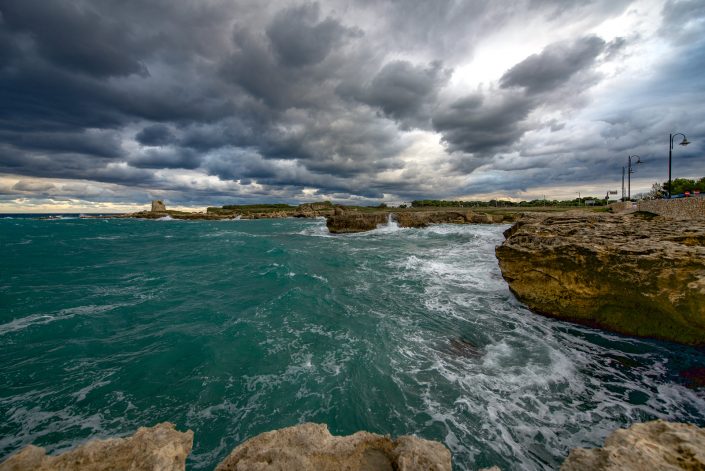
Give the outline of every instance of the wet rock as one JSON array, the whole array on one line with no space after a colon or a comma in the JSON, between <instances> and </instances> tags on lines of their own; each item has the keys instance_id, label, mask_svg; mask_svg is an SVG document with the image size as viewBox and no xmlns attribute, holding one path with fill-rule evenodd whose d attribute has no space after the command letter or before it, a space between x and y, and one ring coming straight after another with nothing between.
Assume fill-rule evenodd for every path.
<instances>
[{"instance_id":1,"label":"wet rock","mask_svg":"<svg viewBox=\"0 0 705 471\"><path fill-rule=\"evenodd\" d=\"M699 367L695 366L680 372L679 376L684 379L686 386L692 389L696 389L705 388L705 367Z\"/></svg>"},{"instance_id":2,"label":"wet rock","mask_svg":"<svg viewBox=\"0 0 705 471\"><path fill-rule=\"evenodd\" d=\"M141 427L131 437L91 441L74 449L55 456L47 456L44 449L30 444L4 462L0 464L0 471L99 471L118 470L141 471L184 471L185 461L192 448L193 431L177 432L173 424L165 422L150 428Z\"/></svg>"},{"instance_id":3,"label":"wet rock","mask_svg":"<svg viewBox=\"0 0 705 471\"><path fill-rule=\"evenodd\" d=\"M388 437L366 432L358 432L349 436L331 436L325 424L306 423L296 426L263 433L248 440L233 450L231 454L216 467L216 471L291 470L312 471L336 471L340 470L357 471L451 471L451 455L447 448L440 443L411 436L403 436L393 441Z\"/></svg>"},{"instance_id":4,"label":"wet rock","mask_svg":"<svg viewBox=\"0 0 705 471\"><path fill-rule=\"evenodd\" d=\"M368 213L352 212L347 212L339 215L328 216L326 224L331 233L352 233L369 231L376 229L378 225L388 223L389 213L383 212Z\"/></svg>"},{"instance_id":5,"label":"wet rock","mask_svg":"<svg viewBox=\"0 0 705 471\"><path fill-rule=\"evenodd\" d=\"M448 341L448 346L447 348L448 352L454 355L459 356L471 358L476 358L482 356L483 353L481 348L476 345L468 340L460 337L456 338L453 338Z\"/></svg>"},{"instance_id":6,"label":"wet rock","mask_svg":"<svg viewBox=\"0 0 705 471\"><path fill-rule=\"evenodd\" d=\"M693 425L678 423L671 423L658 420L651 422L636 424L627 429L621 429L614 432L605 440L604 447L593 449L576 448L572 450L560 469L562 471L631 471L654 470L705 470L705 429Z\"/></svg>"},{"instance_id":7,"label":"wet rock","mask_svg":"<svg viewBox=\"0 0 705 471\"><path fill-rule=\"evenodd\" d=\"M693 345L705 345L705 245L699 242L705 231L705 221L674 221L662 217L646 218L630 215L615 215L594 213L541 217L521 221L505 233L507 240L495 250L502 273L517 297L535 312L630 335L658 338Z\"/></svg>"},{"instance_id":8,"label":"wet rock","mask_svg":"<svg viewBox=\"0 0 705 471\"><path fill-rule=\"evenodd\" d=\"M426 227L430 224L486 224L501 223L511 217L502 215L492 215L484 213L476 213L472 211L440 209L438 210L416 211L405 211L401 210L393 212L361 212L353 211L336 213L327 217L327 226L332 233L364 232L375 229L378 225L387 222L390 213L400 227L409 228L421 228Z\"/></svg>"}]
</instances>

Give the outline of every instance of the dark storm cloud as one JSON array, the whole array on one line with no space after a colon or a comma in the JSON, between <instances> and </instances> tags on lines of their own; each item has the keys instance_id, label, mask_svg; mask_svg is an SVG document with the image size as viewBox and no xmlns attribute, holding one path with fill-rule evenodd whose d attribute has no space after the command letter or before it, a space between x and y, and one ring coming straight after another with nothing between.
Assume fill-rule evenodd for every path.
<instances>
[{"instance_id":1,"label":"dark storm cloud","mask_svg":"<svg viewBox=\"0 0 705 471\"><path fill-rule=\"evenodd\" d=\"M500 84L503 88L516 87L524 87L528 93L536 93L554 89L567 81L575 74L587 68L594 62L596 58L605 48L605 41L595 36L588 36L571 43L555 43L548 46L539 54L532 55L516 65L506 72L500 80Z\"/></svg>"},{"instance_id":2,"label":"dark storm cloud","mask_svg":"<svg viewBox=\"0 0 705 471\"><path fill-rule=\"evenodd\" d=\"M344 28L336 19L328 18L319 22L320 8L317 3L312 3L285 9L276 14L266 30L266 34L270 41L278 61L288 67L299 67L319 63L335 48L342 43L346 36L358 36L362 34L359 29Z\"/></svg>"},{"instance_id":3,"label":"dark storm cloud","mask_svg":"<svg viewBox=\"0 0 705 471\"><path fill-rule=\"evenodd\" d=\"M532 170L552 165L547 153L582 163L591 145L607 154L630 146L623 138L667 126L682 127L673 117L682 114L676 105L670 113L647 113L654 118L644 128L632 123L635 110L598 117L610 125L573 146L573 155L560 147L565 134L574 131L571 113L591 104L586 90L604 78L595 70L606 61L627 59L640 39L636 32L607 42L594 36L559 41L509 66L500 80L469 88L454 79L453 70L471 70L474 49L509 27L512 37L533 34L521 28L526 24L541 24L561 30L579 22L583 32L624 11L628 1L596 0L590 2L533 0L485 2L451 0L311 3L280 0L266 3L243 0L152 0L148 2L100 0L0 0L0 172L16 175L91 180L137 188L141 198L151 189L178 201L218 204L223 198L288 200L301 197L302 192L346 198L376 198L389 193L405 197L444 196L472 190L458 182L471 171L494 166L502 172L520 169L531 177L505 179L512 184L530 186ZM691 103L698 86L692 77L702 76L701 60L701 2L683 1L666 4L662 34L674 30L680 17L682 29L667 38L692 65L681 72L679 56L668 66L679 75L655 85L640 96L668 95L666 83L688 92ZM698 112L691 109L686 125L697 121ZM569 38L571 33L545 37Z\"/></svg>"},{"instance_id":4,"label":"dark storm cloud","mask_svg":"<svg viewBox=\"0 0 705 471\"><path fill-rule=\"evenodd\" d=\"M121 146L122 142L119 135L111 131L93 131L78 132L28 132L0 131L0 141L10 144L19 149L30 150L49 151L53 153L68 153L83 154L103 158L117 158L123 156L124 152Z\"/></svg>"},{"instance_id":5,"label":"dark storm cloud","mask_svg":"<svg viewBox=\"0 0 705 471\"><path fill-rule=\"evenodd\" d=\"M514 92L495 95L491 100L486 100L482 95L475 95L461 99L453 103L447 108L437 113L433 119L433 127L441 133L451 152L462 152L472 154L483 154L499 148L506 147L512 144L522 136L526 129L522 124L537 102L521 93Z\"/></svg>"},{"instance_id":6,"label":"dark storm cloud","mask_svg":"<svg viewBox=\"0 0 705 471\"><path fill-rule=\"evenodd\" d=\"M130 26L116 22L87 3L58 2L37 0L3 0L0 4L4 26L10 30L26 35L41 56L60 67L98 77L121 76L136 74L144 75L148 73L145 65L129 53L139 54L133 50L135 45L130 38Z\"/></svg>"},{"instance_id":7,"label":"dark storm cloud","mask_svg":"<svg viewBox=\"0 0 705 471\"><path fill-rule=\"evenodd\" d=\"M430 117L430 108L434 103L440 89L449 81L452 70L444 69L441 62L436 61L426 66L415 65L407 61L393 61L384 65L366 87L359 87L354 84L345 83L338 87L338 93L343 96L349 95L362 102L374 107L381 109L386 116L399 122L406 127L418 126L424 128Z\"/></svg>"},{"instance_id":8,"label":"dark storm cloud","mask_svg":"<svg viewBox=\"0 0 705 471\"><path fill-rule=\"evenodd\" d=\"M171 169L194 169L199 167L201 163L201 158L199 154L189 149L176 147L162 147L158 148L151 148L132 154L127 161L132 167L150 169L158 169L162 168Z\"/></svg>"},{"instance_id":9,"label":"dark storm cloud","mask_svg":"<svg viewBox=\"0 0 705 471\"><path fill-rule=\"evenodd\" d=\"M162 146L175 142L175 137L168 126L157 124L148 126L141 130L135 137L136 141L145 146Z\"/></svg>"}]
</instances>

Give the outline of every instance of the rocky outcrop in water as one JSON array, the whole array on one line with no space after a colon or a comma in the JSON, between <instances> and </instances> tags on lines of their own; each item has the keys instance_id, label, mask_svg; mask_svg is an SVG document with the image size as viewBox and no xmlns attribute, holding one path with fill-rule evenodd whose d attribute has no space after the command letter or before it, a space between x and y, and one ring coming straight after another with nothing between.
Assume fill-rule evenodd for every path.
<instances>
[{"instance_id":1,"label":"rocky outcrop in water","mask_svg":"<svg viewBox=\"0 0 705 471\"><path fill-rule=\"evenodd\" d=\"M349 436L332 436L324 424L309 423L260 434L239 446L223 461L217 466L216 471L245 471L265 469L315 471L336 471L341 470L358 471L451 471L451 455L447 448L440 443L411 436L403 436L393 440L388 437L366 432L358 432Z\"/></svg>"},{"instance_id":2,"label":"rocky outcrop in water","mask_svg":"<svg viewBox=\"0 0 705 471\"><path fill-rule=\"evenodd\" d=\"M421 228L433 224L486 224L501 223L513 220L513 215L494 214L480 213L468 210L436 210L434 211L395 211L359 212L355 211L337 212L333 215L327 217L327 227L331 233L352 233L369 231L375 229L378 225L387 223L390 217L401 227Z\"/></svg>"},{"instance_id":3,"label":"rocky outcrop in water","mask_svg":"<svg viewBox=\"0 0 705 471\"><path fill-rule=\"evenodd\" d=\"M177 432L172 423L162 423L150 428L139 428L135 434L126 438L113 438L105 440L93 440L70 451L54 456L47 456L44 449L30 445L0 464L0 471L99 471L118 470L141 471L184 471L186 458L191 451L193 440L193 431Z\"/></svg>"},{"instance_id":4,"label":"rocky outcrop in water","mask_svg":"<svg viewBox=\"0 0 705 471\"><path fill-rule=\"evenodd\" d=\"M562 471L630 471L657 470L705 470L705 429L687 424L658 421L636 424L627 429L621 429L614 432L605 440L604 447L595 449L576 448L572 450L560 469Z\"/></svg>"},{"instance_id":5,"label":"rocky outcrop in water","mask_svg":"<svg viewBox=\"0 0 705 471\"><path fill-rule=\"evenodd\" d=\"M354 233L374 230L378 225L387 223L389 218L389 213L371 213L349 212L342 212L342 214L336 214L327 217L326 224L330 232L338 234L343 233Z\"/></svg>"},{"instance_id":6,"label":"rocky outcrop in water","mask_svg":"<svg viewBox=\"0 0 705 471\"><path fill-rule=\"evenodd\" d=\"M554 317L586 324L625 334L657 338L695 345L705 345L705 221L672 220L646 213L634 213L629 216L591 213L525 218L504 233L507 239L495 250L502 273L515 295L533 311Z\"/></svg>"}]
</instances>

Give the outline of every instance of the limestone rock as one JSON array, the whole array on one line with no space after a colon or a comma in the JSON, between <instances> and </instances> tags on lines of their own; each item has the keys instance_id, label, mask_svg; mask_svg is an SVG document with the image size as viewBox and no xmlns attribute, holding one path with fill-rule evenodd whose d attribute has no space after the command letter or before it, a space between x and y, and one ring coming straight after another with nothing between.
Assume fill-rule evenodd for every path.
<instances>
[{"instance_id":1,"label":"limestone rock","mask_svg":"<svg viewBox=\"0 0 705 471\"><path fill-rule=\"evenodd\" d=\"M571 451L568 457L561 467L561 471L602 471L683 470L705 470L705 428L700 428L693 425L678 423L671 423L658 420L651 422L636 424L627 429L621 429L612 433L606 440L603 448L591 449L578 448Z\"/></svg>"},{"instance_id":2,"label":"limestone rock","mask_svg":"<svg viewBox=\"0 0 705 471\"><path fill-rule=\"evenodd\" d=\"M106 471L113 470L146 471L184 471L185 461L192 448L193 431L177 432L173 424L165 422L150 428L140 427L135 434L126 438L113 438L105 440L94 440L57 456L47 456L44 449L29 445L0 464L0 471Z\"/></svg>"},{"instance_id":3,"label":"limestone rock","mask_svg":"<svg viewBox=\"0 0 705 471\"><path fill-rule=\"evenodd\" d=\"M603 328L624 334L659 338L694 345L705 345L705 221L678 221L636 212L626 215L596 214L572 214L538 217L522 220L504 234L508 238L495 250L502 273L515 295L533 311L550 316Z\"/></svg>"},{"instance_id":4,"label":"limestone rock","mask_svg":"<svg viewBox=\"0 0 705 471\"><path fill-rule=\"evenodd\" d=\"M380 212L372 213L347 212L340 215L327 216L327 227L331 233L351 233L368 231L377 228L378 225L387 223L389 214Z\"/></svg>"},{"instance_id":5,"label":"limestone rock","mask_svg":"<svg viewBox=\"0 0 705 471\"><path fill-rule=\"evenodd\" d=\"M166 208L164 203L160 200L153 200L151 203L151 211L154 212L166 212Z\"/></svg>"},{"instance_id":6,"label":"limestone rock","mask_svg":"<svg viewBox=\"0 0 705 471\"><path fill-rule=\"evenodd\" d=\"M462 224L475 223L486 224L501 223L510 217L502 215L492 215L484 213L476 213L471 211L448 209L440 209L438 210L414 211L399 211L391 213L393 218L400 227L422 228L432 224ZM327 216L327 226L331 233L339 233L362 232L375 229L380 224L386 223L390 212L336 212L332 215Z\"/></svg>"},{"instance_id":7,"label":"limestone rock","mask_svg":"<svg viewBox=\"0 0 705 471\"><path fill-rule=\"evenodd\" d=\"M406 435L393 441L388 437L366 432L358 432L349 436L332 436L325 424L308 423L264 433L248 440L233 450L231 454L216 467L216 471L294 470L305 471L388 471L451 471L451 456L449 451L440 443Z\"/></svg>"}]
</instances>

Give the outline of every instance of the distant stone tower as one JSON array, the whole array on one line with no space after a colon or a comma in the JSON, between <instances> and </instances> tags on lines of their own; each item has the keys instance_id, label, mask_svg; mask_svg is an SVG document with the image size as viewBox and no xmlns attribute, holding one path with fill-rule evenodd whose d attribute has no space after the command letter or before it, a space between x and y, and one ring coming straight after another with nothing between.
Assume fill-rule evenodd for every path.
<instances>
[{"instance_id":1,"label":"distant stone tower","mask_svg":"<svg viewBox=\"0 0 705 471\"><path fill-rule=\"evenodd\" d=\"M151 203L151 211L154 212L166 212L166 208L164 203L160 200L153 200Z\"/></svg>"}]
</instances>

